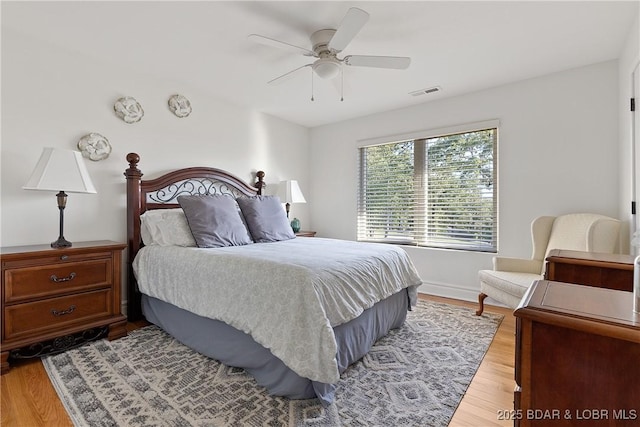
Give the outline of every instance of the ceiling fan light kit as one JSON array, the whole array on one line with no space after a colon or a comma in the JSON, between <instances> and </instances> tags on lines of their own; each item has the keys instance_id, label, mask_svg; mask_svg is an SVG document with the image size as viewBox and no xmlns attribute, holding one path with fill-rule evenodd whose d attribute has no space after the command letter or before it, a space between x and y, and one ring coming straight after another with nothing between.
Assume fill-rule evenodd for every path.
<instances>
[{"instance_id":1,"label":"ceiling fan light kit","mask_svg":"<svg viewBox=\"0 0 640 427\"><path fill-rule=\"evenodd\" d=\"M407 57L360 55L349 55L341 59L336 55L343 51L366 23L369 18L369 13L357 8L350 8L337 29L324 29L314 32L310 37L312 50L268 37L256 34L250 34L249 39L261 44L288 50L317 58L313 63L301 66L269 81L268 84L277 84L290 77L297 71L310 66L313 72L319 77L325 79L333 79L342 73L342 65L350 66L392 69L405 69L409 67L411 59Z\"/></svg>"},{"instance_id":2,"label":"ceiling fan light kit","mask_svg":"<svg viewBox=\"0 0 640 427\"><path fill-rule=\"evenodd\" d=\"M317 60L312 64L312 68L315 73L321 78L326 79L333 79L339 74L340 70L340 62L335 59L331 58L322 58Z\"/></svg>"}]
</instances>

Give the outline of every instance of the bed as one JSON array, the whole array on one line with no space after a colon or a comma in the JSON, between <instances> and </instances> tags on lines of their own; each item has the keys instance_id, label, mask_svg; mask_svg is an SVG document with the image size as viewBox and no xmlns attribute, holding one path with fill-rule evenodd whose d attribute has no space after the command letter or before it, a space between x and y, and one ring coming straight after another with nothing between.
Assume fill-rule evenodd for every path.
<instances>
[{"instance_id":1,"label":"bed","mask_svg":"<svg viewBox=\"0 0 640 427\"><path fill-rule=\"evenodd\" d=\"M139 154L131 153L126 156L129 166L125 172L127 184L128 295L127 312L129 321L145 318L188 346L231 367L243 368L272 394L295 399L318 398L325 405L331 404L339 376L352 363L364 356L378 339L404 323L407 312L416 303L417 287L422 283L407 254L397 246L311 237L296 237L291 231L279 201L273 196L263 195L265 173L256 171L256 182L251 185L223 170L207 167L177 169L152 180L142 180ZM211 227L216 229L211 243Z\"/></svg>"}]
</instances>

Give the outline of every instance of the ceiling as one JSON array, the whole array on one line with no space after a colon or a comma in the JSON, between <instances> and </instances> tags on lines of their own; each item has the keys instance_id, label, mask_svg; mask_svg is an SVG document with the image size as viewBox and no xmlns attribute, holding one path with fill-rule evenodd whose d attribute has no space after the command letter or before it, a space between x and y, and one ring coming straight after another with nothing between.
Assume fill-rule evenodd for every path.
<instances>
[{"instance_id":1,"label":"ceiling","mask_svg":"<svg viewBox=\"0 0 640 427\"><path fill-rule=\"evenodd\" d=\"M617 58L639 12L638 1L538 1L530 2L508 1L407 1L338 2L332 1L264 1L56 2L2 2L2 26L102 61L127 65L138 72L177 81L235 104L249 107L307 127L312 127L467 93L516 81ZM312 58L252 42L246 36L256 33L310 49L309 35L318 29L337 28L350 7L358 7L370 13L370 19L341 54L408 56L413 60L407 71L344 66L344 101L340 101L340 78L331 82L314 77L312 102L311 69L305 68L280 85L267 85L268 81L298 67L312 62ZM441 91L432 95L410 96L410 92L434 86L441 86Z\"/></svg>"}]
</instances>

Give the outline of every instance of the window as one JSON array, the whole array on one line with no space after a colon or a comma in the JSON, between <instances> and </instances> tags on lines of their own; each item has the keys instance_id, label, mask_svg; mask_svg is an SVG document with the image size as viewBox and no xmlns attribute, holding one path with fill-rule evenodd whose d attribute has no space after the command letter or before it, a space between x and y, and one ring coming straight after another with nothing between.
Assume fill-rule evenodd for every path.
<instances>
[{"instance_id":1,"label":"window","mask_svg":"<svg viewBox=\"0 0 640 427\"><path fill-rule=\"evenodd\" d=\"M471 130L451 130L447 133L431 132L429 136L407 138L390 142L371 144L360 148L360 179L358 205L358 240L491 252L497 252L497 123L491 122L492 126Z\"/></svg>"}]
</instances>

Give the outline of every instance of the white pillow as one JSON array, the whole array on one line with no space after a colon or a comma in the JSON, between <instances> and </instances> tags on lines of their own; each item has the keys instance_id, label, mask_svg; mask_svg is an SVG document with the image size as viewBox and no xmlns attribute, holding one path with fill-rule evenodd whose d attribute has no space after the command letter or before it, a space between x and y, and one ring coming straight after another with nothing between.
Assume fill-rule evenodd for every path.
<instances>
[{"instance_id":1,"label":"white pillow","mask_svg":"<svg viewBox=\"0 0 640 427\"><path fill-rule=\"evenodd\" d=\"M146 245L197 247L196 242L188 225L184 211L180 208L173 208L171 209L159 209L147 211L140 216L141 222L141 233L142 241Z\"/></svg>"}]
</instances>

